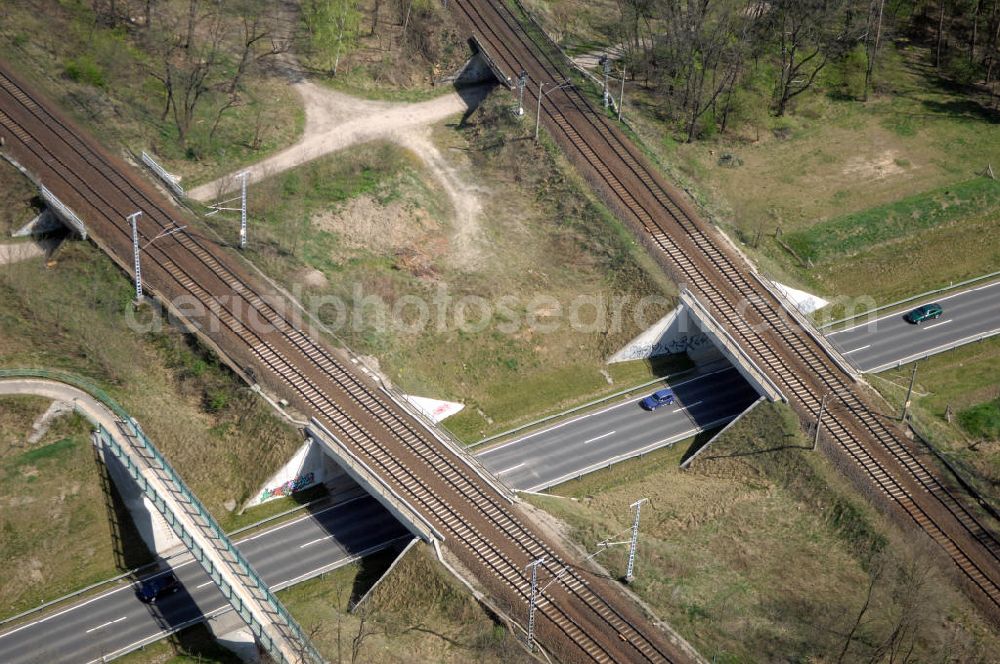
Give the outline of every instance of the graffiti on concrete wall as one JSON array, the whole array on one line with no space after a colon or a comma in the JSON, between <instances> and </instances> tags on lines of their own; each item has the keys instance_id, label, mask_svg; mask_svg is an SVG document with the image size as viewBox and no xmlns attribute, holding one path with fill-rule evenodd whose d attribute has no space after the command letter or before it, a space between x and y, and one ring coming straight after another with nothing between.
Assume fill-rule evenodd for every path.
<instances>
[{"instance_id":1,"label":"graffiti on concrete wall","mask_svg":"<svg viewBox=\"0 0 1000 664\"><path fill-rule=\"evenodd\" d=\"M638 344L625 349L621 354L621 360L643 359L657 356L683 353L696 351L705 347L711 343L707 335L700 333L690 335L682 334L669 341L661 340L654 344Z\"/></svg>"},{"instance_id":2,"label":"graffiti on concrete wall","mask_svg":"<svg viewBox=\"0 0 1000 664\"><path fill-rule=\"evenodd\" d=\"M287 496L293 493L309 487L314 483L314 473L310 472L305 474L298 476L274 488L265 488L262 492L258 502L263 502L272 498Z\"/></svg>"}]
</instances>

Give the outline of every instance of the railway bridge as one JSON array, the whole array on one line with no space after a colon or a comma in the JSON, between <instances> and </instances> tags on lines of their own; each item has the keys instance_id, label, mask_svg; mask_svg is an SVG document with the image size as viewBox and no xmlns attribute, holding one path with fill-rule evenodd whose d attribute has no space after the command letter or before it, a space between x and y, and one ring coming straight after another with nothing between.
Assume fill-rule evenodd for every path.
<instances>
[{"instance_id":1,"label":"railway bridge","mask_svg":"<svg viewBox=\"0 0 1000 664\"><path fill-rule=\"evenodd\" d=\"M699 216L684 193L668 182L608 115L597 109L577 85L556 86L575 77L566 57L521 4L491 0L454 0L449 6L462 24L491 54L497 69L527 73L530 80L525 87L526 105L541 107L542 121L565 154L608 205L631 228L675 282L685 288L763 372L809 426L822 420L822 448L862 490L878 495L878 503L907 527L921 530L941 547L942 558L950 559L959 570L969 594L992 620L1000 622L1000 526L976 504L978 499L957 488L880 409L877 397L808 321L786 304L772 286L718 230ZM550 86L539 103L536 94L539 85Z\"/></svg>"},{"instance_id":2,"label":"railway bridge","mask_svg":"<svg viewBox=\"0 0 1000 664\"><path fill-rule=\"evenodd\" d=\"M543 560L534 570L546 583L536 597L535 637L561 661L628 662L701 661L697 654L677 635L650 623L618 586L571 563L573 557L531 523L519 505L488 479L475 461L402 406L349 351L311 337L298 328L293 306L279 294L266 290L234 253L190 229L190 220L128 166L111 154L23 81L6 64L0 63L0 134L5 137L7 154L86 223L90 238L128 273L132 274L132 240L129 216L142 211L138 226L140 244L144 246L142 280L145 288L244 378L283 396L316 421L379 478L379 483L411 507L444 538L440 545L466 568L502 612L525 624L532 585L528 563Z\"/></svg>"}]
</instances>

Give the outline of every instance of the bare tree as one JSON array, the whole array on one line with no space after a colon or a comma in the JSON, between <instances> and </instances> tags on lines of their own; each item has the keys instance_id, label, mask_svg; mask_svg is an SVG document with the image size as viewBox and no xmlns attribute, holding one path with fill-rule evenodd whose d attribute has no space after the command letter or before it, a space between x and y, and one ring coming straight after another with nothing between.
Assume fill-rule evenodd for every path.
<instances>
[{"instance_id":1,"label":"bare tree","mask_svg":"<svg viewBox=\"0 0 1000 664\"><path fill-rule=\"evenodd\" d=\"M865 40L866 50L866 66L863 93L863 100L867 102L881 39L885 0L872 0Z\"/></svg>"},{"instance_id":2,"label":"bare tree","mask_svg":"<svg viewBox=\"0 0 1000 664\"><path fill-rule=\"evenodd\" d=\"M774 0L769 13L778 42L780 66L776 110L776 116L783 116L791 99L809 89L831 58L842 53L846 44L846 38L838 21L844 8L844 0Z\"/></svg>"},{"instance_id":3,"label":"bare tree","mask_svg":"<svg viewBox=\"0 0 1000 664\"><path fill-rule=\"evenodd\" d=\"M176 92L173 96L172 111L180 145L185 146L190 129L195 116L196 109L210 88L211 78L221 67L220 61L222 42L225 32L225 23L221 14L213 11L198 23L207 26L205 41L196 40L192 32L188 32L188 40L184 48L185 56L178 61L163 61L165 69L173 68L173 77L177 84ZM192 0L192 7L196 0Z\"/></svg>"},{"instance_id":4,"label":"bare tree","mask_svg":"<svg viewBox=\"0 0 1000 664\"><path fill-rule=\"evenodd\" d=\"M872 602L874 590L879 581L882 577L884 569L884 560L879 556L874 556L869 561L869 582L865 599L859 611L844 640L843 646L838 656L837 663L840 664L844 659L859 629L863 625Z\"/></svg>"},{"instance_id":5,"label":"bare tree","mask_svg":"<svg viewBox=\"0 0 1000 664\"><path fill-rule=\"evenodd\" d=\"M375 627L369 621L369 609L363 606L362 609L354 614L359 618L357 629L351 641L351 664L356 664L359 660L364 643L367 639L377 631Z\"/></svg>"}]
</instances>

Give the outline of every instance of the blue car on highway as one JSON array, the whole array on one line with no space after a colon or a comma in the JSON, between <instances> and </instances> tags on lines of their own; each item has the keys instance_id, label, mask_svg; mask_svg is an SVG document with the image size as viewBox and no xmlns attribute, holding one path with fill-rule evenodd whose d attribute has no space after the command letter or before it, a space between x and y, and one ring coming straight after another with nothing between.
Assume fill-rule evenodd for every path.
<instances>
[{"instance_id":1,"label":"blue car on highway","mask_svg":"<svg viewBox=\"0 0 1000 664\"><path fill-rule=\"evenodd\" d=\"M646 397L640 401L640 405L644 410L652 411L664 405L670 405L674 403L675 399L674 393L669 389L661 389Z\"/></svg>"},{"instance_id":2,"label":"blue car on highway","mask_svg":"<svg viewBox=\"0 0 1000 664\"><path fill-rule=\"evenodd\" d=\"M180 584L176 576L171 571L152 578L141 583L137 591L137 595L140 600L145 603L150 604L154 603L165 595L176 593L180 588Z\"/></svg>"}]
</instances>

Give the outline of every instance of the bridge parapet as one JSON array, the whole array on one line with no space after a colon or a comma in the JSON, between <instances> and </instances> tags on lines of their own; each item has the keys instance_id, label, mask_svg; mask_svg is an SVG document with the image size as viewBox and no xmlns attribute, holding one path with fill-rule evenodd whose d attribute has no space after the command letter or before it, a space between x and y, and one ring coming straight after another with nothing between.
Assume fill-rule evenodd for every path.
<instances>
[{"instance_id":1,"label":"bridge parapet","mask_svg":"<svg viewBox=\"0 0 1000 664\"><path fill-rule=\"evenodd\" d=\"M704 305L687 289L683 288L680 294L680 299L688 308L697 325L706 333L720 351L751 385L755 387L760 394L772 402L777 401L787 402L787 399L778 387L743 350L725 329L715 319Z\"/></svg>"},{"instance_id":2,"label":"bridge parapet","mask_svg":"<svg viewBox=\"0 0 1000 664\"><path fill-rule=\"evenodd\" d=\"M291 664L320 663L324 660L289 613L200 502L166 461L132 418L118 423L119 435L112 435L104 426L99 426L94 435L95 444L114 455L215 583L261 644L277 662ZM128 441L128 445L121 445L120 440Z\"/></svg>"}]
</instances>

